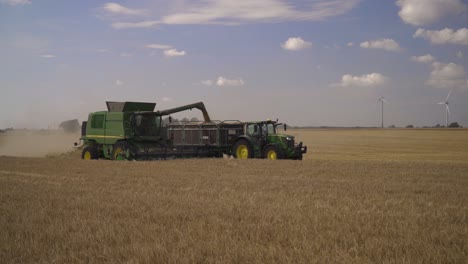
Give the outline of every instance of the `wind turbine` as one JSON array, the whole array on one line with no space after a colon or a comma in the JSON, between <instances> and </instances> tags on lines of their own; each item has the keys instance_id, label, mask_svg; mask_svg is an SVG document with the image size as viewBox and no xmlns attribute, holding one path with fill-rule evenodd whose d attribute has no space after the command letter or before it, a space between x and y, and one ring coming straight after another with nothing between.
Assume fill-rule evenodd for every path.
<instances>
[{"instance_id":1,"label":"wind turbine","mask_svg":"<svg viewBox=\"0 0 468 264\"><path fill-rule=\"evenodd\" d=\"M384 97L380 97L378 100L380 103L381 101L381 128L384 128L384 103L385 103L389 104L388 103L385 99Z\"/></svg>"},{"instance_id":2,"label":"wind turbine","mask_svg":"<svg viewBox=\"0 0 468 264\"><path fill-rule=\"evenodd\" d=\"M452 89L451 89L448 94L445 101L437 103L440 104L445 104L446 108L446 126L444 127L448 128L449 116L450 116L449 103L448 101L452 91Z\"/></svg>"}]
</instances>

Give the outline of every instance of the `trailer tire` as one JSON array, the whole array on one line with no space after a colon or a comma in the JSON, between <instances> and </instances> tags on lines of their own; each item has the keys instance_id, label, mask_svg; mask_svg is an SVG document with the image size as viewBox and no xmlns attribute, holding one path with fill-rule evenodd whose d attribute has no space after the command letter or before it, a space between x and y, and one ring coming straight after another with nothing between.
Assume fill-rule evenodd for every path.
<instances>
[{"instance_id":1,"label":"trailer tire","mask_svg":"<svg viewBox=\"0 0 468 264\"><path fill-rule=\"evenodd\" d=\"M235 158L242 159L249 159L254 157L253 149L252 148L250 144L246 139L243 139L236 142L233 147L233 155Z\"/></svg>"},{"instance_id":2,"label":"trailer tire","mask_svg":"<svg viewBox=\"0 0 468 264\"><path fill-rule=\"evenodd\" d=\"M126 141L119 141L114 144L111 157L112 160L126 160L128 159L126 154L127 150L130 150L130 156L133 156L132 153L130 144Z\"/></svg>"},{"instance_id":3,"label":"trailer tire","mask_svg":"<svg viewBox=\"0 0 468 264\"><path fill-rule=\"evenodd\" d=\"M263 155L264 153L263 157L270 160L284 159L285 157L284 153L277 146L273 145L268 145L264 150Z\"/></svg>"},{"instance_id":4,"label":"trailer tire","mask_svg":"<svg viewBox=\"0 0 468 264\"><path fill-rule=\"evenodd\" d=\"M98 152L96 147L94 146L88 146L83 149L81 157L85 160L94 160L98 159Z\"/></svg>"}]
</instances>

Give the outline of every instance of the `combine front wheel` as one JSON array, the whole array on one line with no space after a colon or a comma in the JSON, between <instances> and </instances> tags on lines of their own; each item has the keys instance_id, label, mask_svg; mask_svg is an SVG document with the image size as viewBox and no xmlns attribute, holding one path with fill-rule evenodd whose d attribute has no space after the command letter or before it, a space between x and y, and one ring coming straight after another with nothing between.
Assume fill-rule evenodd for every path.
<instances>
[{"instance_id":1,"label":"combine front wheel","mask_svg":"<svg viewBox=\"0 0 468 264\"><path fill-rule=\"evenodd\" d=\"M84 148L82 154L82 159L87 160L98 159L98 155L96 147L92 146L88 146Z\"/></svg>"},{"instance_id":2,"label":"combine front wheel","mask_svg":"<svg viewBox=\"0 0 468 264\"><path fill-rule=\"evenodd\" d=\"M237 142L236 142L233 148L234 157L240 159L244 159L253 158L253 151L248 141L244 139Z\"/></svg>"}]
</instances>

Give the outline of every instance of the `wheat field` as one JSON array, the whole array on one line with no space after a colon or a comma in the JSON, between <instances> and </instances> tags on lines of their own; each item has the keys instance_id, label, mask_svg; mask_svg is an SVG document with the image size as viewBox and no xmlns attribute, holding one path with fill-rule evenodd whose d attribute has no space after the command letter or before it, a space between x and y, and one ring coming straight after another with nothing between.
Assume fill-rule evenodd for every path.
<instances>
[{"instance_id":1,"label":"wheat field","mask_svg":"<svg viewBox=\"0 0 468 264\"><path fill-rule=\"evenodd\" d=\"M303 161L283 161L220 159L187 159L147 162L81 161L79 152L41 157L0 156L0 262L5 263L468 263L468 130L345 129L325 130L288 130L309 146L309 151Z\"/></svg>"}]
</instances>

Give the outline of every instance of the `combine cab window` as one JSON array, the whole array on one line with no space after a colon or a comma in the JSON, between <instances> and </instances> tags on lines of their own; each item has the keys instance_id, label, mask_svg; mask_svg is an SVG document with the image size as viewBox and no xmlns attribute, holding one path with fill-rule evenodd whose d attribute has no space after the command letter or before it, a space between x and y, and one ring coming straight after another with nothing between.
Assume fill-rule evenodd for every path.
<instances>
[{"instance_id":1,"label":"combine cab window","mask_svg":"<svg viewBox=\"0 0 468 264\"><path fill-rule=\"evenodd\" d=\"M161 117L149 114L136 114L134 117L134 122L133 120L135 135L142 136L159 136L160 134Z\"/></svg>"},{"instance_id":2,"label":"combine cab window","mask_svg":"<svg viewBox=\"0 0 468 264\"><path fill-rule=\"evenodd\" d=\"M93 116L91 122L91 128L103 128L104 126L104 115L102 114L97 114Z\"/></svg>"}]
</instances>

